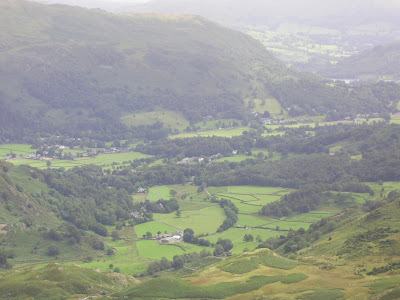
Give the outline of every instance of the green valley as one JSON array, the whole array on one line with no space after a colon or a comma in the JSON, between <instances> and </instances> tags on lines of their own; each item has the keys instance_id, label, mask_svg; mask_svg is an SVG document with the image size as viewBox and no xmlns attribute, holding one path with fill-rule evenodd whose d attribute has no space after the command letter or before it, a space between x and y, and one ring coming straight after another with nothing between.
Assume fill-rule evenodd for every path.
<instances>
[{"instance_id":1,"label":"green valley","mask_svg":"<svg viewBox=\"0 0 400 300\"><path fill-rule=\"evenodd\" d=\"M0 300L169 299L398 299L400 294L400 127L399 123L400 87L390 76L396 73L396 46L380 47L347 59L341 59L380 41L384 42L398 34L398 19L379 7L377 1L351 3L284 0L280 5L253 0L246 4L236 0L204 1L196 8L186 6L198 2L194 0L179 4L174 0L135 5L136 9L169 12L194 8L210 17L218 16L240 33L198 15L112 13L108 11L57 4L52 5L24 0L2 0L0 4L0 206ZM338 70L366 78L373 74L386 80L348 83L326 79L288 67L323 69L328 61ZM265 47L281 54L282 62ZM124 7L122 3L107 3L101 5Z\"/></svg>"}]
</instances>

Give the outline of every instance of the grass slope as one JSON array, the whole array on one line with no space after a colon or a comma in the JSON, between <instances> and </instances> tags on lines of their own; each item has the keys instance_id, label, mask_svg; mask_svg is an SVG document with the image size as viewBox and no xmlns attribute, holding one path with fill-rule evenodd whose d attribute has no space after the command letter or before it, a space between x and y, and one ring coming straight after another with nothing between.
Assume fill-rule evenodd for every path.
<instances>
[{"instance_id":1,"label":"grass slope","mask_svg":"<svg viewBox=\"0 0 400 300\"><path fill-rule=\"evenodd\" d=\"M108 293L122 288L137 283L137 280L129 276L113 273L101 273L94 270L82 268L75 266L68 266L57 264L51 264L41 268L29 268L9 272L3 276L0 281L0 288L1 292L0 299L13 299L17 300L28 299L55 299L67 299L77 295L83 296L96 294L101 292Z\"/></svg>"}]
</instances>

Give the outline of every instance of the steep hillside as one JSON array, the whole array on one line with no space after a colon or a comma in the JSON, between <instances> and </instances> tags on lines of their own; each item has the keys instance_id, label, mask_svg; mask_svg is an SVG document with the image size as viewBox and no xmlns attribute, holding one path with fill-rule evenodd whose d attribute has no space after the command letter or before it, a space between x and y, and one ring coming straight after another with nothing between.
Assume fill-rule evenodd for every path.
<instances>
[{"instance_id":1,"label":"steep hillside","mask_svg":"<svg viewBox=\"0 0 400 300\"><path fill-rule=\"evenodd\" d=\"M367 51L362 52L349 58L342 60L338 64L330 66L324 70L319 72L322 76L333 78L359 79L368 80L391 80L400 81L400 44L389 44L391 45L379 46Z\"/></svg>"},{"instance_id":2,"label":"steep hillside","mask_svg":"<svg viewBox=\"0 0 400 300\"><path fill-rule=\"evenodd\" d=\"M279 19L287 21L290 18L300 20L307 20L307 23L320 24L334 24L332 18L340 17L348 22L342 23L336 23L336 28L359 22L360 23L373 20L395 20L396 12L400 11L400 6L397 1L389 0L375 0L365 1L357 0L349 2L344 0L336 1L331 0L322 2L314 0L304 0L300 1L290 0L282 0L279 4L272 1L254 0L248 1L244 4L241 0L221 0L216 2L211 0L202 1L196 0L154 0L146 3L137 5L134 7L136 11L166 13L193 13L202 15L213 19L230 23L245 23L254 25L261 24L270 24ZM354 15L363 17L358 20L354 19ZM329 16L329 19L323 19Z\"/></svg>"},{"instance_id":3,"label":"steep hillside","mask_svg":"<svg viewBox=\"0 0 400 300\"><path fill-rule=\"evenodd\" d=\"M243 118L246 114L243 98L262 98L275 97L293 115L306 114L323 114L330 110L336 110L344 114L364 112L387 112L392 102L399 100L396 93L382 93L382 86L374 86L351 88L344 85L333 86L314 76L297 73L288 69L276 59L258 42L246 35L223 27L199 17L192 16L139 15L125 16L113 15L102 11L56 5L49 6L21 0L8 0L0 2L0 13L5 17L0 20L0 70L1 138L19 139L39 133L64 133L81 136L91 134L111 141L115 136L128 137L130 129L121 123L120 118L125 115L162 108L182 112L189 121L199 121L210 115L217 118Z\"/></svg>"},{"instance_id":4,"label":"steep hillside","mask_svg":"<svg viewBox=\"0 0 400 300\"><path fill-rule=\"evenodd\" d=\"M41 268L28 268L10 272L1 278L0 288L1 292L0 299L59 299L87 299L83 296L111 292L135 284L137 280L129 276L113 273L101 273L91 269L86 269L75 266L68 266L57 264L51 264Z\"/></svg>"},{"instance_id":5,"label":"steep hillside","mask_svg":"<svg viewBox=\"0 0 400 300\"><path fill-rule=\"evenodd\" d=\"M0 57L1 73L0 101L3 108L2 124L12 123L22 128L36 126L43 131L47 128L77 131L93 129L108 131L120 131L119 116L131 112L151 110L158 106L181 111L191 120L200 120L202 116L219 113L226 117L241 117L242 97L252 94L260 97L265 96L266 89L258 79L290 76L290 72L257 42L248 36L222 27L200 17L190 16L166 16L148 15L120 16L99 11L63 6L47 6L24 1L7 0L0 3L0 13L5 17L1 19L1 53Z\"/></svg>"}]
</instances>

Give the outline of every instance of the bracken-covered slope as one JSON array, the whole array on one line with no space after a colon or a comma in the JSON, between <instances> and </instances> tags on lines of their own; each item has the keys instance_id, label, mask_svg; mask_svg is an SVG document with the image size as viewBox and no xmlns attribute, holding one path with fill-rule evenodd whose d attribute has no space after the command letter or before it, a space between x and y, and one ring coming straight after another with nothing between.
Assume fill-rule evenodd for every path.
<instances>
[{"instance_id":1,"label":"bracken-covered slope","mask_svg":"<svg viewBox=\"0 0 400 300\"><path fill-rule=\"evenodd\" d=\"M344 114L364 112L384 112L397 97L391 93L382 93L382 87L350 88L346 86L333 86L313 76L296 73L288 69L276 59L258 42L246 35L223 27L198 16L138 15L126 16L114 15L102 11L56 5L45 5L19 0L5 0L0 3L0 72L0 104L1 136L14 139L42 132L81 135L93 131L112 140L112 134L120 134L129 131L120 121L120 117L126 114L154 110L160 107L183 112L187 119L196 122L209 115L228 118L242 118L244 114L244 98L258 98L275 97L293 114L323 114L330 110L337 110Z\"/></svg>"}]
</instances>

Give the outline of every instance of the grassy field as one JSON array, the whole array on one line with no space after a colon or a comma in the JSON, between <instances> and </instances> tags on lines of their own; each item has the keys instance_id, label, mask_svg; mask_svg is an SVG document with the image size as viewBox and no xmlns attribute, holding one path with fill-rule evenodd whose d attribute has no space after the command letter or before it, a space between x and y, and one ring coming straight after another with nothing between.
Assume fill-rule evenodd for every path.
<instances>
[{"instance_id":1,"label":"grassy field","mask_svg":"<svg viewBox=\"0 0 400 300\"><path fill-rule=\"evenodd\" d=\"M157 201L162 199L164 200L168 200L172 198L172 196L170 193L171 189L167 186L157 186L155 187L151 187L148 192L147 199L148 200L153 201Z\"/></svg>"},{"instance_id":2,"label":"grassy field","mask_svg":"<svg viewBox=\"0 0 400 300\"><path fill-rule=\"evenodd\" d=\"M255 159L254 157L245 155L234 155L236 156L228 157L224 157L214 161L219 162L225 162L223 161L232 162L240 162L249 159Z\"/></svg>"},{"instance_id":3,"label":"grassy field","mask_svg":"<svg viewBox=\"0 0 400 300\"><path fill-rule=\"evenodd\" d=\"M171 244L163 245L159 244L159 242L155 240L145 240L136 242L136 244L139 254L140 259L152 259L156 260L164 257L172 261L173 256L178 255L184 254L185 250L175 245Z\"/></svg>"},{"instance_id":4,"label":"grassy field","mask_svg":"<svg viewBox=\"0 0 400 300\"><path fill-rule=\"evenodd\" d=\"M164 110L158 110L160 111L147 112L127 115L122 117L121 120L126 126L130 126L151 125L157 122L163 123L165 127L170 128L182 130L183 129L190 125L189 121L187 120L181 112L172 111Z\"/></svg>"},{"instance_id":5,"label":"grassy field","mask_svg":"<svg viewBox=\"0 0 400 300\"><path fill-rule=\"evenodd\" d=\"M216 120L213 120L200 122L195 124L196 127L199 127L203 130L211 130L220 128L225 127L235 127L235 124L241 126L242 126L242 121L237 119L220 119Z\"/></svg>"},{"instance_id":6,"label":"grassy field","mask_svg":"<svg viewBox=\"0 0 400 300\"><path fill-rule=\"evenodd\" d=\"M186 133L182 133L177 135L172 135L168 137L172 139L180 138L201 137L206 137L217 136L230 138L231 137L238 136L242 135L244 131L248 131L251 129L248 127L237 127L239 128L225 129L218 129L203 131Z\"/></svg>"},{"instance_id":7,"label":"grassy field","mask_svg":"<svg viewBox=\"0 0 400 300\"><path fill-rule=\"evenodd\" d=\"M167 214L153 214L154 219L158 221L176 228L183 230L187 228L192 228L196 234L200 234L215 233L220 225L222 224L226 217L223 209L218 206L214 205L197 210L183 211L182 212L180 217L176 217L175 213Z\"/></svg>"},{"instance_id":8,"label":"grassy field","mask_svg":"<svg viewBox=\"0 0 400 300\"><path fill-rule=\"evenodd\" d=\"M127 165L129 161L133 161L133 160L152 157L151 155L144 154L137 152L129 152L127 153L104 154L100 154L94 157L89 157L77 158L73 160L56 160L58 159L51 160L51 168L62 168L69 169L75 167L93 164L101 166L105 168L111 168L114 166ZM28 165L42 169L48 168L46 161L33 160L29 159L17 159L9 161L15 165Z\"/></svg>"},{"instance_id":9,"label":"grassy field","mask_svg":"<svg viewBox=\"0 0 400 300\"><path fill-rule=\"evenodd\" d=\"M162 233L166 232L169 233L173 233L177 230L166 225L153 221L152 222L148 222L134 226L135 230L138 237L141 237L148 232L151 232L153 237L156 236L157 232L159 231Z\"/></svg>"},{"instance_id":10,"label":"grassy field","mask_svg":"<svg viewBox=\"0 0 400 300\"><path fill-rule=\"evenodd\" d=\"M33 149L32 150L31 145L25 144L4 144L0 145L0 159L4 157L5 155L9 154L24 155L32 153L38 150L39 149Z\"/></svg>"},{"instance_id":11,"label":"grassy field","mask_svg":"<svg viewBox=\"0 0 400 300\"><path fill-rule=\"evenodd\" d=\"M395 117L391 119L390 123L393 124L400 124L400 116L396 117ZM398 109L400 109L400 102L398 105Z\"/></svg>"},{"instance_id":12,"label":"grassy field","mask_svg":"<svg viewBox=\"0 0 400 300\"><path fill-rule=\"evenodd\" d=\"M219 238L226 239L231 239L234 244L234 248L232 250L232 254L238 254L242 253L244 249L254 250L260 243L256 241L256 237L260 236L263 241L271 237L276 237L282 234L285 235L285 233L270 231L264 229L250 228L231 228L226 231L216 234L205 237L208 240L213 243L217 242ZM254 238L254 242L245 242L243 239L246 234L251 234Z\"/></svg>"},{"instance_id":13,"label":"grassy field","mask_svg":"<svg viewBox=\"0 0 400 300\"><path fill-rule=\"evenodd\" d=\"M251 111L255 111L261 113L265 113L263 112L267 111L275 118L283 117L286 116L287 112L283 109L281 105L277 100L273 98L268 98L270 99L264 99L264 105L263 103L263 99L245 99L245 104L247 108L249 106L249 102L253 102L254 104L254 108L250 108Z\"/></svg>"}]
</instances>

